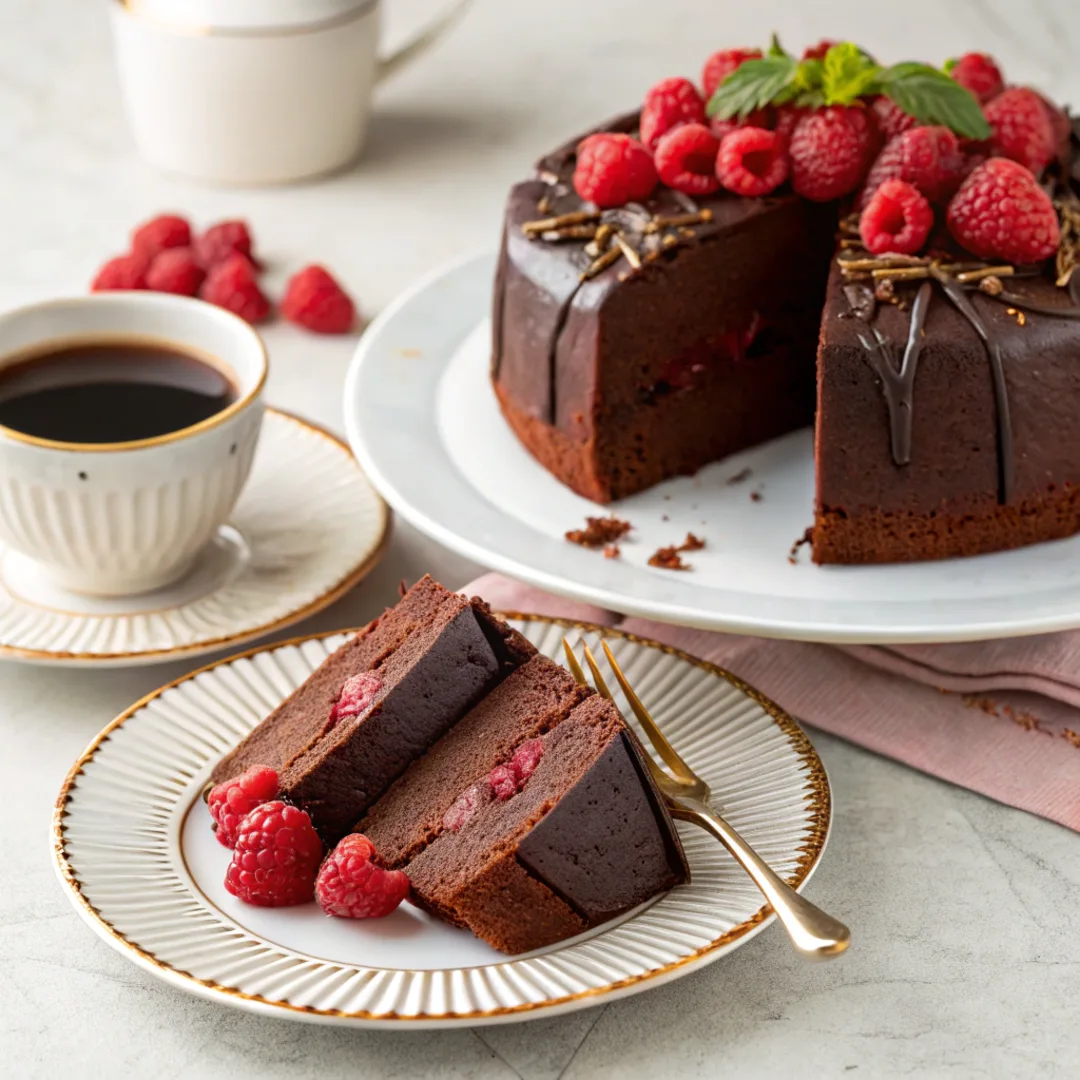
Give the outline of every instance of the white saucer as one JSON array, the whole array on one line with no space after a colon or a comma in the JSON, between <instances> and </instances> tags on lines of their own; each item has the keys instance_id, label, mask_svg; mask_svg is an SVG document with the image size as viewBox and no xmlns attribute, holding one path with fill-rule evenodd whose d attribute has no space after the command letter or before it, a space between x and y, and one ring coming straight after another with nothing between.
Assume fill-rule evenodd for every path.
<instances>
[{"instance_id":1,"label":"white saucer","mask_svg":"<svg viewBox=\"0 0 1080 1080\"><path fill-rule=\"evenodd\" d=\"M13 550L0 547L0 657L72 666L126 666L166 661L235 646L280 629L321 610L355 585L378 562L388 530L388 511L359 468L347 447L333 435L288 413L271 409L267 413L251 476L233 515L184 578L170 587L133 597L97 598L71 592L54 584L38 565Z\"/></svg>"},{"instance_id":2,"label":"white saucer","mask_svg":"<svg viewBox=\"0 0 1080 1080\"><path fill-rule=\"evenodd\" d=\"M414 525L465 556L543 588L622 612L695 627L757 635L840 642L965 641L1080 627L1080 537L974 558L889 566L817 567L804 549L793 565L788 554L813 518L812 432L800 431L708 467L694 477L677 479L605 508L566 489L530 457L501 418L488 378L490 347L488 321L494 258L486 254L457 263L420 283L376 320L363 337L348 378L345 399L347 431L362 466L392 506ZM567 543L563 533L583 525L585 516L610 513L630 521L635 528L615 560ZM646 565L656 548L682 542L688 531L705 538L708 547L686 556L694 570L680 573ZM745 481L730 483L747 469Z\"/></svg>"}]
</instances>

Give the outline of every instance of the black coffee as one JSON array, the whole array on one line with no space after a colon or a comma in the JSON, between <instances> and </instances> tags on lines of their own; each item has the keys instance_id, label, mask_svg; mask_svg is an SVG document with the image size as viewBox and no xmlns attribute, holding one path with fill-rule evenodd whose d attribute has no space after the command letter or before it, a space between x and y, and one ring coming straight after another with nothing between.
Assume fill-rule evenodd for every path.
<instances>
[{"instance_id":1,"label":"black coffee","mask_svg":"<svg viewBox=\"0 0 1080 1080\"><path fill-rule=\"evenodd\" d=\"M161 344L128 342L96 343L64 345L0 368L0 424L31 436L66 442L93 444L135 441L164 435L200 423L225 409L239 398L235 385L219 370L193 355Z\"/></svg>"}]
</instances>

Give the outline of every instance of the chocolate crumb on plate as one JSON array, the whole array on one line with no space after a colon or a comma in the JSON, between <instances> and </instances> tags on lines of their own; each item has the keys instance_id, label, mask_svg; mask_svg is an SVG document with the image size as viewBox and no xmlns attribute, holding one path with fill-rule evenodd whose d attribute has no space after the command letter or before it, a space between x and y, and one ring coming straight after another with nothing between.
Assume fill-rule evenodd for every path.
<instances>
[{"instance_id":1,"label":"chocolate crumb on plate","mask_svg":"<svg viewBox=\"0 0 1080 1080\"><path fill-rule=\"evenodd\" d=\"M619 558L621 554L620 548L618 544L608 544L603 549L603 554L606 559L612 559Z\"/></svg>"},{"instance_id":2,"label":"chocolate crumb on plate","mask_svg":"<svg viewBox=\"0 0 1080 1080\"><path fill-rule=\"evenodd\" d=\"M684 571L690 570L691 566L683 560L677 547L673 545L658 548L648 560L648 565L655 567L669 570Z\"/></svg>"},{"instance_id":3,"label":"chocolate crumb on plate","mask_svg":"<svg viewBox=\"0 0 1080 1080\"><path fill-rule=\"evenodd\" d=\"M752 475L752 468L746 467L726 480L726 485L737 485L749 479Z\"/></svg>"},{"instance_id":4,"label":"chocolate crumb on plate","mask_svg":"<svg viewBox=\"0 0 1080 1080\"><path fill-rule=\"evenodd\" d=\"M606 517L586 517L586 529L569 530L565 534L565 538L569 541L588 548L602 548L623 538L633 528L630 523L612 516Z\"/></svg>"},{"instance_id":5,"label":"chocolate crumb on plate","mask_svg":"<svg viewBox=\"0 0 1080 1080\"><path fill-rule=\"evenodd\" d=\"M760 502L763 497L761 492L757 490L750 492L750 497L751 501L756 502Z\"/></svg>"},{"instance_id":6,"label":"chocolate crumb on plate","mask_svg":"<svg viewBox=\"0 0 1080 1080\"><path fill-rule=\"evenodd\" d=\"M677 551L684 551L688 552L703 549L706 545L705 540L697 536L691 532L688 532L686 538L682 544L678 547Z\"/></svg>"},{"instance_id":7,"label":"chocolate crumb on plate","mask_svg":"<svg viewBox=\"0 0 1080 1080\"><path fill-rule=\"evenodd\" d=\"M802 536L793 543L788 555L788 562L792 565L796 565L798 561L798 557L799 549L804 545L812 543L813 535L813 531L812 527L808 527Z\"/></svg>"}]
</instances>

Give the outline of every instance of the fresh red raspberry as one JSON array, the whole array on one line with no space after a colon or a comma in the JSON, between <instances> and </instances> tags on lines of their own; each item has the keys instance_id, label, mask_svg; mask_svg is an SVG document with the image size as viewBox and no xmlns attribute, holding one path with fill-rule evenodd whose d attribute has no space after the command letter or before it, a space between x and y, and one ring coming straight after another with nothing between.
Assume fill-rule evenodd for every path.
<instances>
[{"instance_id":1,"label":"fresh red raspberry","mask_svg":"<svg viewBox=\"0 0 1080 1080\"><path fill-rule=\"evenodd\" d=\"M790 141L791 174L794 191L810 200L824 202L836 199L856 189L864 179L876 148L877 130L868 110L855 106L828 106L807 114L798 121Z\"/></svg>"},{"instance_id":2,"label":"fresh red raspberry","mask_svg":"<svg viewBox=\"0 0 1080 1080\"><path fill-rule=\"evenodd\" d=\"M646 94L640 116L640 140L653 150L662 136L672 129L684 123L706 123L705 104L693 83L689 79L674 77L663 80L652 87Z\"/></svg>"},{"instance_id":3,"label":"fresh red raspberry","mask_svg":"<svg viewBox=\"0 0 1080 1080\"><path fill-rule=\"evenodd\" d=\"M237 251L223 261L213 266L208 272L199 294L202 299L226 309L253 324L262 321L269 315L271 308L270 302L262 292L257 281L255 267L246 256Z\"/></svg>"},{"instance_id":4,"label":"fresh red raspberry","mask_svg":"<svg viewBox=\"0 0 1080 1080\"><path fill-rule=\"evenodd\" d=\"M1025 87L1014 87L1001 93L985 105L984 114L991 128L991 150L994 155L1009 158L1020 163L1038 175L1056 155L1054 130L1042 99L1035 91Z\"/></svg>"},{"instance_id":5,"label":"fresh red raspberry","mask_svg":"<svg viewBox=\"0 0 1080 1080\"><path fill-rule=\"evenodd\" d=\"M538 765L544 753L543 743L540 737L523 742L516 750L509 763L496 766L488 775L487 782L495 798L501 801L507 800L521 790Z\"/></svg>"},{"instance_id":6,"label":"fresh red raspberry","mask_svg":"<svg viewBox=\"0 0 1080 1080\"><path fill-rule=\"evenodd\" d=\"M950 73L952 79L971 92L980 103L986 103L1001 92L1004 87L1002 73L994 60L988 54L973 52L964 55L957 60Z\"/></svg>"},{"instance_id":7,"label":"fresh red raspberry","mask_svg":"<svg viewBox=\"0 0 1080 1080\"><path fill-rule=\"evenodd\" d=\"M91 291L142 290L147 289L146 275L148 264L146 258L140 254L131 253L108 260L99 270L91 283Z\"/></svg>"},{"instance_id":8,"label":"fresh red raspberry","mask_svg":"<svg viewBox=\"0 0 1080 1080\"><path fill-rule=\"evenodd\" d=\"M807 47L804 51L802 57L803 60L815 59L820 60L824 59L826 53L838 42L828 39L823 39L815 45Z\"/></svg>"},{"instance_id":9,"label":"fresh red raspberry","mask_svg":"<svg viewBox=\"0 0 1080 1080\"><path fill-rule=\"evenodd\" d=\"M252 254L253 243L249 228L245 222L240 220L228 220L216 224L207 229L195 242L196 256L205 269L209 270L225 260L232 254L237 252L248 257L254 267L259 268Z\"/></svg>"},{"instance_id":10,"label":"fresh red raspberry","mask_svg":"<svg viewBox=\"0 0 1080 1080\"><path fill-rule=\"evenodd\" d=\"M288 320L313 332L325 334L343 334L352 330L356 321L356 309L352 300L336 280L323 266L309 265L298 272L289 281L280 311Z\"/></svg>"},{"instance_id":11,"label":"fresh red raspberry","mask_svg":"<svg viewBox=\"0 0 1080 1080\"><path fill-rule=\"evenodd\" d=\"M174 247L163 250L154 256L146 275L147 288L151 290L189 296L196 296L205 277L205 272L196 260L191 247Z\"/></svg>"},{"instance_id":12,"label":"fresh red raspberry","mask_svg":"<svg viewBox=\"0 0 1080 1080\"><path fill-rule=\"evenodd\" d=\"M701 124L686 124L667 133L660 141L655 152L655 163L660 180L672 189L694 196L710 194L719 188L720 182L716 174L716 164L720 143L708 128Z\"/></svg>"},{"instance_id":13,"label":"fresh red raspberry","mask_svg":"<svg viewBox=\"0 0 1080 1080\"><path fill-rule=\"evenodd\" d=\"M1018 264L1034 263L1050 257L1057 250L1060 238L1058 217L1051 201L1029 170L1013 160L995 157L978 166L964 182L947 207L947 221L950 232L963 247L982 259L999 259Z\"/></svg>"},{"instance_id":14,"label":"fresh red raspberry","mask_svg":"<svg viewBox=\"0 0 1080 1080\"><path fill-rule=\"evenodd\" d=\"M573 182L575 190L580 197L602 209L621 206L632 201L641 201L650 195L657 183L657 174L652 154L641 142L621 133L601 133L586 137L578 146Z\"/></svg>"},{"instance_id":15,"label":"fresh red raspberry","mask_svg":"<svg viewBox=\"0 0 1080 1080\"><path fill-rule=\"evenodd\" d=\"M785 105L777 108L774 123L760 126L770 127L781 135L789 142L799 121L807 110L790 105Z\"/></svg>"},{"instance_id":16,"label":"fresh red raspberry","mask_svg":"<svg viewBox=\"0 0 1080 1080\"><path fill-rule=\"evenodd\" d=\"M349 678L344 684L335 703L332 707L330 717L331 727L341 720L358 716L367 711L370 707L383 684L382 678L374 672L362 672Z\"/></svg>"},{"instance_id":17,"label":"fresh red raspberry","mask_svg":"<svg viewBox=\"0 0 1080 1080\"><path fill-rule=\"evenodd\" d=\"M769 194L787 179L788 163L785 138L775 132L753 127L746 127L727 135L721 142L716 162L716 173L723 187L736 194L755 197Z\"/></svg>"},{"instance_id":18,"label":"fresh red raspberry","mask_svg":"<svg viewBox=\"0 0 1080 1080\"><path fill-rule=\"evenodd\" d=\"M225 888L246 903L267 907L289 906L307 902L313 898L316 878L323 851L322 844L306 812L275 799L250 811L241 821L237 831L233 856L226 873Z\"/></svg>"},{"instance_id":19,"label":"fresh red raspberry","mask_svg":"<svg viewBox=\"0 0 1080 1080\"><path fill-rule=\"evenodd\" d=\"M215 836L225 846L232 849L235 845L241 820L253 809L277 797L279 789L278 774L269 766L253 765L240 775L216 785L211 791L208 798L208 806L215 823Z\"/></svg>"},{"instance_id":20,"label":"fresh red raspberry","mask_svg":"<svg viewBox=\"0 0 1080 1080\"><path fill-rule=\"evenodd\" d=\"M132 250L150 258L164 250L174 248L189 247L191 243L191 231L189 223L185 218L175 215L160 215L137 227L132 236Z\"/></svg>"},{"instance_id":21,"label":"fresh red raspberry","mask_svg":"<svg viewBox=\"0 0 1080 1080\"><path fill-rule=\"evenodd\" d=\"M399 870L386 870L375 862L375 847L364 835L353 833L342 839L322 864L315 883L316 898L326 915L348 918L380 918L391 914L409 894L410 884L407 875Z\"/></svg>"},{"instance_id":22,"label":"fresh red raspberry","mask_svg":"<svg viewBox=\"0 0 1080 1080\"><path fill-rule=\"evenodd\" d=\"M463 792L445 813L442 819L442 824L445 829L452 832L458 832L468 823L481 808L495 799L495 792L491 783L487 779L471 786Z\"/></svg>"},{"instance_id":23,"label":"fresh red raspberry","mask_svg":"<svg viewBox=\"0 0 1080 1080\"><path fill-rule=\"evenodd\" d=\"M512 766L508 764L504 764L495 767L488 775L487 780L491 785L495 798L500 801L504 801L510 798L519 791L518 779Z\"/></svg>"},{"instance_id":24,"label":"fresh red raspberry","mask_svg":"<svg viewBox=\"0 0 1080 1080\"><path fill-rule=\"evenodd\" d=\"M721 141L726 135L746 127L755 127L774 131L781 118L781 111L769 106L755 110L742 119L733 118L723 119L714 116L707 122L710 129L716 138ZM790 125L793 129L794 120ZM789 130L786 135L791 135Z\"/></svg>"},{"instance_id":25,"label":"fresh red raspberry","mask_svg":"<svg viewBox=\"0 0 1080 1080\"><path fill-rule=\"evenodd\" d=\"M894 102L886 96L882 95L872 99L871 105L879 130L886 140L891 139L896 136L919 125L919 121L913 116L905 112Z\"/></svg>"},{"instance_id":26,"label":"fresh red raspberry","mask_svg":"<svg viewBox=\"0 0 1080 1080\"><path fill-rule=\"evenodd\" d=\"M707 101L726 78L747 60L762 58L762 51L758 49L737 48L721 50L711 55L705 63L702 74L703 98Z\"/></svg>"},{"instance_id":27,"label":"fresh red raspberry","mask_svg":"<svg viewBox=\"0 0 1080 1080\"><path fill-rule=\"evenodd\" d=\"M865 207L881 183L889 179L901 179L915 186L932 202L944 201L955 191L961 181L964 158L957 137L949 128L942 126L920 126L901 133L887 143L870 168L860 199L860 206Z\"/></svg>"},{"instance_id":28,"label":"fresh red raspberry","mask_svg":"<svg viewBox=\"0 0 1080 1080\"><path fill-rule=\"evenodd\" d=\"M860 217L859 225L860 235L866 249L873 254L893 253L916 254L926 242L934 222L934 213L927 198L912 184L899 179L888 179L879 185Z\"/></svg>"},{"instance_id":29,"label":"fresh red raspberry","mask_svg":"<svg viewBox=\"0 0 1080 1080\"><path fill-rule=\"evenodd\" d=\"M1069 157L1069 149L1071 137L1071 122L1068 114L1062 109L1043 95L1035 92L1040 99L1051 125L1056 158L1063 161L1067 161Z\"/></svg>"}]
</instances>

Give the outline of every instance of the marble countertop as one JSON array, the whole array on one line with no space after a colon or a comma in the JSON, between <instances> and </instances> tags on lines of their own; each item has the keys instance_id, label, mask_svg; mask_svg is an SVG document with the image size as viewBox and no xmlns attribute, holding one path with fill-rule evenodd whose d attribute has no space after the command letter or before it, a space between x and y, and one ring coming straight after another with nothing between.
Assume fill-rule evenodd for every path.
<instances>
[{"instance_id":1,"label":"marble countertop","mask_svg":"<svg viewBox=\"0 0 1080 1080\"><path fill-rule=\"evenodd\" d=\"M593 1077L1069 1077L1080 1075L1080 838L821 735L815 739L832 777L837 810L832 842L809 893L854 928L854 948L837 963L814 967L796 959L776 926L730 957L692 976L638 997L553 1020L482 1029L410 1034L342 1030L254 1017L192 998L154 980L95 938L78 919L54 878L47 846L52 802L71 760L113 715L184 667L74 673L4 664L0 669L0 787L5 796L0 863L0 1051L5 1075L17 1077L443 1077L541 1080ZM4 0L0 29L0 308L32 296L78 292L139 219L173 207L203 222L235 214L251 221L278 288L288 265L315 258L332 265L374 314L418 275L463 252L495 244L504 189L543 147L639 98L651 81L674 72L694 73L710 48L765 40L774 27L794 46L825 36L854 38L884 59L943 58L975 47L996 53L1012 81L1036 81L1058 98L1080 102L1080 8L1057 1L876 4L849 2L719 4L698 0L513 3L481 0L451 39L381 93L366 156L357 168L316 185L252 191L214 190L159 176L136 160L118 104L103 0ZM340 385L353 345L273 325L266 334L273 365L269 397L340 431ZM306 625L312 630L359 624L393 599L397 582L430 570L450 586L465 583L477 570L399 523L385 561L356 592ZM390 0L392 35L435 3Z\"/></svg>"}]
</instances>

